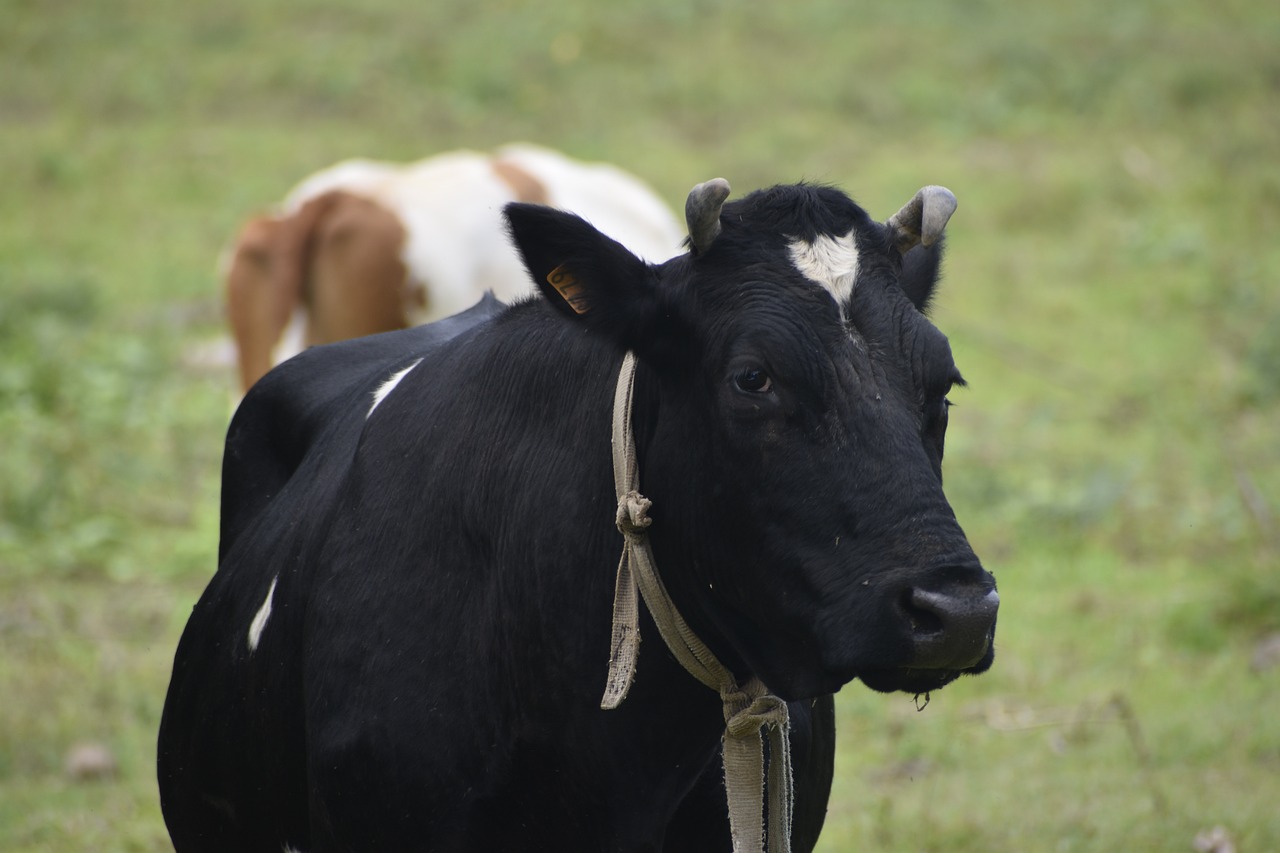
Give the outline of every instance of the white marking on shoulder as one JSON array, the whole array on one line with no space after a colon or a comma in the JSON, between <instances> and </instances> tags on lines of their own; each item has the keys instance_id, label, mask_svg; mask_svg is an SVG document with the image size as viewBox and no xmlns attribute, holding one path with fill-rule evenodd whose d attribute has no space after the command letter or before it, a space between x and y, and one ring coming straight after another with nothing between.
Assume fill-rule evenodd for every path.
<instances>
[{"instance_id":1,"label":"white marking on shoulder","mask_svg":"<svg viewBox=\"0 0 1280 853\"><path fill-rule=\"evenodd\" d=\"M794 265L804 275L830 292L843 312L846 302L852 294L859 264L859 257L853 230L842 237L822 235L812 242L797 240L790 243L789 252Z\"/></svg>"},{"instance_id":2,"label":"white marking on shoulder","mask_svg":"<svg viewBox=\"0 0 1280 853\"><path fill-rule=\"evenodd\" d=\"M263 603L251 621L248 632L248 646L251 653L258 647L263 632L272 613L274 593L278 582L278 574L272 581Z\"/></svg>"},{"instance_id":3,"label":"white marking on shoulder","mask_svg":"<svg viewBox=\"0 0 1280 853\"><path fill-rule=\"evenodd\" d=\"M304 853L300 849L286 843L282 848L282 853Z\"/></svg>"},{"instance_id":4,"label":"white marking on shoulder","mask_svg":"<svg viewBox=\"0 0 1280 853\"><path fill-rule=\"evenodd\" d=\"M373 402L365 418L372 415L374 411L392 392L409 372L418 366L423 359L419 358L411 364L393 374L384 382L378 388L373 394Z\"/></svg>"}]
</instances>

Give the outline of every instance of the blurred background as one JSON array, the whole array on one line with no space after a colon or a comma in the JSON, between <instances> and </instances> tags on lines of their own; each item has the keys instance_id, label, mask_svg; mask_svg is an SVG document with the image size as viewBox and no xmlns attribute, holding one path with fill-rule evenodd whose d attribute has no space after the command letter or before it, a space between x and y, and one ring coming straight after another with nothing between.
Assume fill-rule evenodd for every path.
<instances>
[{"instance_id":1,"label":"blurred background","mask_svg":"<svg viewBox=\"0 0 1280 853\"><path fill-rule=\"evenodd\" d=\"M998 577L1003 601L995 668L934 694L926 708L850 684L840 695L839 762L822 851L1280 850L1280 22L1280 5L1259 0L1018 3L1000 0L882 4L700 0L530 3L470 0L173 4L7 0L0 32L0 850L166 850L154 779L154 740L177 637L215 564L219 465L233 370L202 357L225 336L216 259L241 222L314 170L354 155L400 160L524 139L636 172L678 210L693 183L724 175L737 191L802 179L837 183L882 220L928 182L957 193L943 292L933 312L970 384L952 414L946 470L948 493L978 552Z\"/></svg>"}]
</instances>

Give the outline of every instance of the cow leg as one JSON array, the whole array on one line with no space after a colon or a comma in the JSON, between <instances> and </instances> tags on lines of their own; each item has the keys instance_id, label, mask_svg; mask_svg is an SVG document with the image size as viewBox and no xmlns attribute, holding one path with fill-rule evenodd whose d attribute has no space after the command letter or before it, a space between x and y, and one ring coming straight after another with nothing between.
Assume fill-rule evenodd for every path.
<instances>
[{"instance_id":1,"label":"cow leg","mask_svg":"<svg viewBox=\"0 0 1280 853\"><path fill-rule=\"evenodd\" d=\"M792 830L792 848L795 853L806 853L816 846L826 815L834 771L835 745L835 725L834 696L826 695L810 701L789 703L791 721L791 747L793 763L795 803Z\"/></svg>"},{"instance_id":2,"label":"cow leg","mask_svg":"<svg viewBox=\"0 0 1280 853\"><path fill-rule=\"evenodd\" d=\"M834 770L835 738L834 699L828 695L809 701L788 703L791 725L790 738L793 766L795 808L792 829L792 848L795 853L807 853L815 847L825 819ZM722 762L717 759L704 772L681 804L666 833L663 853L694 853L698 851L730 851L732 847L728 821Z\"/></svg>"},{"instance_id":3,"label":"cow leg","mask_svg":"<svg viewBox=\"0 0 1280 853\"><path fill-rule=\"evenodd\" d=\"M405 237L404 228L396 216L375 202L348 193L333 193L329 210L316 227L309 275L303 297L307 307L306 345L323 344L407 327L409 300L407 270L400 257Z\"/></svg>"},{"instance_id":4,"label":"cow leg","mask_svg":"<svg viewBox=\"0 0 1280 853\"><path fill-rule=\"evenodd\" d=\"M280 292L273 278L274 251L282 232L280 221L260 216L244 224L227 263L225 282L228 319L237 347L241 392L245 391L271 368L273 350L288 321L293 308L288 294Z\"/></svg>"},{"instance_id":5,"label":"cow leg","mask_svg":"<svg viewBox=\"0 0 1280 853\"><path fill-rule=\"evenodd\" d=\"M724 782L722 761L718 752L716 758L702 774L680 805L666 831L662 853L729 853L732 847Z\"/></svg>"}]
</instances>

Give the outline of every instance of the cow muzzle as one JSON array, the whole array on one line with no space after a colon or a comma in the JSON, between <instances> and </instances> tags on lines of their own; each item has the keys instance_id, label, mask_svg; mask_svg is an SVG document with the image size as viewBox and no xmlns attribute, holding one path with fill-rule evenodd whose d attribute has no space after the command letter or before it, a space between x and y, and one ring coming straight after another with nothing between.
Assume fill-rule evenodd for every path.
<instances>
[{"instance_id":1,"label":"cow muzzle","mask_svg":"<svg viewBox=\"0 0 1280 853\"><path fill-rule=\"evenodd\" d=\"M978 567L952 566L924 574L898 590L884 615L888 621L884 627L905 642L897 665L859 667L858 678L871 689L887 694L901 689L909 693L924 693L939 689L964 675L974 675L988 670L995 658L996 614L1000 607L1000 594L996 593L996 579Z\"/></svg>"},{"instance_id":2,"label":"cow muzzle","mask_svg":"<svg viewBox=\"0 0 1280 853\"><path fill-rule=\"evenodd\" d=\"M932 568L916 572L883 592L884 597L873 598L875 612L873 634L876 638L862 648L863 661L853 667L849 677L858 677L868 688L881 692L925 693L941 688L963 675L984 673L994 661L994 639L999 603L994 577L974 563Z\"/></svg>"},{"instance_id":3,"label":"cow muzzle","mask_svg":"<svg viewBox=\"0 0 1280 853\"><path fill-rule=\"evenodd\" d=\"M899 603L903 615L910 627L913 650L909 665L910 669L964 671L978 666L987 656L992 644L999 601L993 578L985 572L967 574L964 580L954 580L937 587L913 586L904 593Z\"/></svg>"}]
</instances>

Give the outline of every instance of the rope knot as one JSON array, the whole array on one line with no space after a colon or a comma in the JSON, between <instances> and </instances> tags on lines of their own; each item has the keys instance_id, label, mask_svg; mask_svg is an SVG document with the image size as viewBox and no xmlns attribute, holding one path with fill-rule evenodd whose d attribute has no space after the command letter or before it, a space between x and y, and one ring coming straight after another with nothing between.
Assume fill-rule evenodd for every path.
<instances>
[{"instance_id":1,"label":"rope knot","mask_svg":"<svg viewBox=\"0 0 1280 853\"><path fill-rule=\"evenodd\" d=\"M756 676L740 686L729 680L720 689L726 723L723 754L731 831L735 851L789 853L793 810L792 764L790 754L788 705L770 691ZM764 757L766 740L768 744L767 771Z\"/></svg>"},{"instance_id":2,"label":"rope knot","mask_svg":"<svg viewBox=\"0 0 1280 853\"><path fill-rule=\"evenodd\" d=\"M651 506L651 501L633 489L625 493L619 500L615 519L618 530L625 536L642 534L653 522L646 514Z\"/></svg>"},{"instance_id":3,"label":"rope knot","mask_svg":"<svg viewBox=\"0 0 1280 853\"><path fill-rule=\"evenodd\" d=\"M731 688L722 692L723 711L726 723L726 732L730 737L741 738L755 736L765 727L785 727L789 721L788 705L780 698L770 693L758 679L754 678L741 687Z\"/></svg>"}]
</instances>

